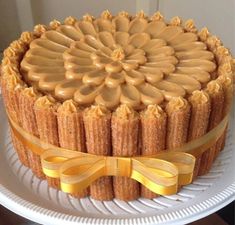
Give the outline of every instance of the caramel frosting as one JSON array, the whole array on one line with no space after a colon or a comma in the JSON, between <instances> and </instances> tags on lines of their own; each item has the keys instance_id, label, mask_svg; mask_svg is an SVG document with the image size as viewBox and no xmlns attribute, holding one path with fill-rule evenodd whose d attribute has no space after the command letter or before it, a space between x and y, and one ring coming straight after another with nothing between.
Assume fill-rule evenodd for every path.
<instances>
[{"instance_id":1,"label":"caramel frosting","mask_svg":"<svg viewBox=\"0 0 235 225\"><path fill-rule=\"evenodd\" d=\"M225 74L220 76L216 79L221 83L221 84L227 87L234 85L233 84L232 78L231 74Z\"/></svg>"},{"instance_id":2,"label":"caramel frosting","mask_svg":"<svg viewBox=\"0 0 235 225\"><path fill-rule=\"evenodd\" d=\"M226 74L231 75L233 74L232 61L229 56L228 58L224 57L223 57L223 63L221 63L218 69L218 75L221 76Z\"/></svg>"},{"instance_id":3,"label":"caramel frosting","mask_svg":"<svg viewBox=\"0 0 235 225\"><path fill-rule=\"evenodd\" d=\"M40 96L40 94L35 92L36 91L32 88L34 87L29 87L25 88L22 92L23 95L30 97L35 98Z\"/></svg>"},{"instance_id":4,"label":"caramel frosting","mask_svg":"<svg viewBox=\"0 0 235 225\"><path fill-rule=\"evenodd\" d=\"M152 20L155 21L153 20L158 21L163 21L164 19L162 14L158 11L155 13L154 14L151 18L151 20Z\"/></svg>"},{"instance_id":5,"label":"caramel frosting","mask_svg":"<svg viewBox=\"0 0 235 225\"><path fill-rule=\"evenodd\" d=\"M4 57L12 58L17 57L17 50L14 48L10 46L11 47L6 48L3 53Z\"/></svg>"},{"instance_id":6,"label":"caramel frosting","mask_svg":"<svg viewBox=\"0 0 235 225\"><path fill-rule=\"evenodd\" d=\"M24 41L21 41L20 39L18 40L13 41L10 45L11 48L16 51L22 53L25 51L25 46L23 42Z\"/></svg>"},{"instance_id":7,"label":"caramel frosting","mask_svg":"<svg viewBox=\"0 0 235 225\"><path fill-rule=\"evenodd\" d=\"M170 22L170 25L175 26L180 26L182 22L180 18L177 16L175 17L173 17Z\"/></svg>"},{"instance_id":8,"label":"caramel frosting","mask_svg":"<svg viewBox=\"0 0 235 225\"><path fill-rule=\"evenodd\" d=\"M208 48L213 51L213 50L215 51L220 45L221 47L222 42L221 44L220 38L219 40L218 37L217 37L213 35L214 36L209 36L206 41Z\"/></svg>"},{"instance_id":9,"label":"caramel frosting","mask_svg":"<svg viewBox=\"0 0 235 225\"><path fill-rule=\"evenodd\" d=\"M54 20L49 23L50 28L54 29L55 31L61 24L58 20Z\"/></svg>"},{"instance_id":10,"label":"caramel frosting","mask_svg":"<svg viewBox=\"0 0 235 225\"><path fill-rule=\"evenodd\" d=\"M7 85L9 89L13 90L22 89L25 85L16 73L11 73L13 74L8 74L7 79Z\"/></svg>"},{"instance_id":11,"label":"caramel frosting","mask_svg":"<svg viewBox=\"0 0 235 225\"><path fill-rule=\"evenodd\" d=\"M58 113L70 114L78 112L78 109L76 103L72 100L66 100L64 103L59 106L57 112L58 110Z\"/></svg>"},{"instance_id":12,"label":"caramel frosting","mask_svg":"<svg viewBox=\"0 0 235 225\"><path fill-rule=\"evenodd\" d=\"M191 98L190 96L189 100L191 103L200 104L204 104L208 102L209 100L209 95L203 90L197 90L193 92Z\"/></svg>"},{"instance_id":13,"label":"caramel frosting","mask_svg":"<svg viewBox=\"0 0 235 225\"><path fill-rule=\"evenodd\" d=\"M55 101L51 98L48 96L43 96L39 98L38 98L35 103L34 106L35 108L40 109L45 108L43 109L49 108L53 108L55 105Z\"/></svg>"},{"instance_id":14,"label":"caramel frosting","mask_svg":"<svg viewBox=\"0 0 235 225\"><path fill-rule=\"evenodd\" d=\"M25 43L30 43L34 38L35 40L35 38L32 32L30 32L26 31L22 33L20 39L21 41Z\"/></svg>"},{"instance_id":15,"label":"caramel frosting","mask_svg":"<svg viewBox=\"0 0 235 225\"><path fill-rule=\"evenodd\" d=\"M167 112L170 114L176 111L178 111L183 110L187 108L188 104L187 100L181 97L174 97L176 98L172 98L169 102L166 107Z\"/></svg>"},{"instance_id":16,"label":"caramel frosting","mask_svg":"<svg viewBox=\"0 0 235 225\"><path fill-rule=\"evenodd\" d=\"M49 94L61 101L72 99L80 105L87 106L95 104L102 105L112 110L121 104L125 104L136 109L149 105L160 104L175 97L182 97L202 88L210 79L210 75L216 68L214 61L214 54L207 50L206 44L199 40L198 36L195 32L195 27L192 19L186 22L184 28L180 25L181 21L178 17L174 17L169 25L165 23L161 14L157 13L149 20L142 11L132 18L123 12L114 17L108 11L104 11L99 18L95 19L87 14L81 21L71 17L65 18L65 24L60 24L54 21L50 25L53 29L45 31L40 37L32 41L21 63L21 71L28 82L35 85L42 93ZM27 32L24 39L28 41L31 37Z\"/></svg>"},{"instance_id":17,"label":"caramel frosting","mask_svg":"<svg viewBox=\"0 0 235 225\"><path fill-rule=\"evenodd\" d=\"M136 118L137 117L137 113L133 110L134 109L126 104L123 104L119 106L116 110L114 114L114 116L115 116L120 119L123 120L131 120Z\"/></svg>"},{"instance_id":18,"label":"caramel frosting","mask_svg":"<svg viewBox=\"0 0 235 225\"><path fill-rule=\"evenodd\" d=\"M160 118L164 113L163 109L160 106L156 105L148 105L146 109L147 110L145 110L141 113L141 117L148 118Z\"/></svg>"},{"instance_id":19,"label":"caramel frosting","mask_svg":"<svg viewBox=\"0 0 235 225\"><path fill-rule=\"evenodd\" d=\"M91 107L86 109L84 112L84 116L86 117L99 118L104 116L110 114L110 111L105 107L101 105L92 105Z\"/></svg>"},{"instance_id":20,"label":"caramel frosting","mask_svg":"<svg viewBox=\"0 0 235 225\"><path fill-rule=\"evenodd\" d=\"M196 33L197 31L196 27L195 26L194 21L191 19L190 19L186 21L184 27L186 31L192 32Z\"/></svg>"},{"instance_id":21,"label":"caramel frosting","mask_svg":"<svg viewBox=\"0 0 235 225\"><path fill-rule=\"evenodd\" d=\"M65 17L64 23L67 25L74 25L76 23L77 19L71 16L70 16L66 18Z\"/></svg>"},{"instance_id":22,"label":"caramel frosting","mask_svg":"<svg viewBox=\"0 0 235 225\"><path fill-rule=\"evenodd\" d=\"M206 41L207 39L210 35L209 31L208 31L207 27L205 27L201 29L198 33L198 35L201 41Z\"/></svg>"},{"instance_id":23,"label":"caramel frosting","mask_svg":"<svg viewBox=\"0 0 235 225\"><path fill-rule=\"evenodd\" d=\"M220 92L222 89L222 87L220 83L218 82L220 81L214 80L213 80L209 82L207 86L206 91L210 94L214 94Z\"/></svg>"},{"instance_id":24,"label":"caramel frosting","mask_svg":"<svg viewBox=\"0 0 235 225\"><path fill-rule=\"evenodd\" d=\"M39 24L34 27L34 31L36 34L37 35L42 35L45 31L46 33L47 27L45 25Z\"/></svg>"}]
</instances>

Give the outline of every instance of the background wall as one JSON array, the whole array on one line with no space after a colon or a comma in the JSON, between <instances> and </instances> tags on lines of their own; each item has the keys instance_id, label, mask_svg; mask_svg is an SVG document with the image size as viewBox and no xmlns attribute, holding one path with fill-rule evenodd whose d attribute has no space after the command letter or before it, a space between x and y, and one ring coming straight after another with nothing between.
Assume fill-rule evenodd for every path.
<instances>
[{"instance_id":1,"label":"background wall","mask_svg":"<svg viewBox=\"0 0 235 225\"><path fill-rule=\"evenodd\" d=\"M230 48L235 56L235 0L0 0L0 51L7 47L10 42L18 37L23 30L32 30L34 24L41 23L48 23L54 18L61 20L70 15L80 17L88 12L96 16L100 14L103 10L108 9L114 14L122 10L128 11L129 13L133 14L142 9L148 14L152 15L155 11L160 10L164 16L168 19L176 15L178 15L184 19L192 18L196 20L196 25L200 28L206 25L212 33L218 35L222 40L226 47Z\"/></svg>"}]
</instances>

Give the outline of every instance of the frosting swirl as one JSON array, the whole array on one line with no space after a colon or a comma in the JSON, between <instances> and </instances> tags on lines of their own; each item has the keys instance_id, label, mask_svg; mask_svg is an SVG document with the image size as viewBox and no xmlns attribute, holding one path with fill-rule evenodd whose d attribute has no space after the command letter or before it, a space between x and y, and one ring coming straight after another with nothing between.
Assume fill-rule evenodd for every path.
<instances>
[{"instance_id":1,"label":"frosting swirl","mask_svg":"<svg viewBox=\"0 0 235 225\"><path fill-rule=\"evenodd\" d=\"M164 113L163 109L160 106L156 105L148 105L148 106L145 111L144 110L141 114L142 117L149 118L160 118Z\"/></svg>"},{"instance_id":2,"label":"frosting swirl","mask_svg":"<svg viewBox=\"0 0 235 225\"><path fill-rule=\"evenodd\" d=\"M55 21L53 26L55 30L48 30L43 33L40 38L33 40L21 63L21 70L24 76L40 90L62 101L72 99L80 105L88 106L94 104L102 105L110 109L116 108L121 104L126 104L134 108L138 109L148 105L159 104L174 97L184 96L202 88L210 79L210 74L216 69L213 53L207 50L207 46L203 42L199 41L195 29L194 23L189 19L185 24L185 30L180 25L181 21L178 17L174 17L168 26L159 12L153 15L151 22L141 11L136 17L131 18L125 13L120 13L114 17L106 10L99 18L95 19L86 15L81 21L71 17L65 18L65 24L60 25Z\"/></svg>"},{"instance_id":3,"label":"frosting swirl","mask_svg":"<svg viewBox=\"0 0 235 225\"><path fill-rule=\"evenodd\" d=\"M58 112L61 113L67 114L76 113L78 110L76 104L73 100L67 100L64 102L58 107Z\"/></svg>"},{"instance_id":4,"label":"frosting swirl","mask_svg":"<svg viewBox=\"0 0 235 225\"><path fill-rule=\"evenodd\" d=\"M115 112L115 116L120 119L126 120L130 120L136 118L137 114L136 113L133 109L133 108L125 104L121 105L117 108Z\"/></svg>"},{"instance_id":5,"label":"frosting swirl","mask_svg":"<svg viewBox=\"0 0 235 225\"><path fill-rule=\"evenodd\" d=\"M101 105L94 105L89 108L85 110L84 115L86 117L94 117L99 118L104 116L110 113L108 109L107 111L107 108Z\"/></svg>"},{"instance_id":6,"label":"frosting swirl","mask_svg":"<svg viewBox=\"0 0 235 225\"><path fill-rule=\"evenodd\" d=\"M208 102L209 101L209 97L207 93L205 91L201 90L199 90L201 91L197 90L193 92L192 95L189 100L190 100L191 103L204 104Z\"/></svg>"}]
</instances>

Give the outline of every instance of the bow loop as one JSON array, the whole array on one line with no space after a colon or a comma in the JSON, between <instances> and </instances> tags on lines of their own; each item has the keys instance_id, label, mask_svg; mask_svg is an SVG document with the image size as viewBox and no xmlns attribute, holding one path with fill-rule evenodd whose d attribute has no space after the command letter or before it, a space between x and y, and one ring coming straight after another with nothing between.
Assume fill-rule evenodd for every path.
<instances>
[{"instance_id":1,"label":"bow loop","mask_svg":"<svg viewBox=\"0 0 235 225\"><path fill-rule=\"evenodd\" d=\"M48 150L43 152L41 156L41 162L44 174L50 177L55 178L59 178L60 176L59 170L63 163L70 159L74 158L75 157L81 156L82 153L80 152L63 149L63 151L59 151L56 149L48 149Z\"/></svg>"},{"instance_id":2,"label":"bow loop","mask_svg":"<svg viewBox=\"0 0 235 225\"><path fill-rule=\"evenodd\" d=\"M131 178L136 180L145 186L152 191L157 192L154 190L158 190L158 194L167 195L175 193L177 191L178 183L178 170L176 166L174 164L161 159L155 158L139 157L132 159L133 167L132 174Z\"/></svg>"},{"instance_id":3,"label":"bow loop","mask_svg":"<svg viewBox=\"0 0 235 225\"><path fill-rule=\"evenodd\" d=\"M101 156L89 156L87 157L81 156L79 157L67 160L60 168L60 179L62 192L63 191L67 193L75 193L80 192L84 189L88 187L92 182L103 176L106 176L105 159L105 157Z\"/></svg>"},{"instance_id":4,"label":"bow loop","mask_svg":"<svg viewBox=\"0 0 235 225\"><path fill-rule=\"evenodd\" d=\"M184 185L188 184L192 182L193 170L194 170L195 160L196 160L194 156L190 154L182 152L174 152L170 151L165 153L164 153L154 156L156 157L165 160L174 164L177 168L179 172L178 184L180 185Z\"/></svg>"}]
</instances>

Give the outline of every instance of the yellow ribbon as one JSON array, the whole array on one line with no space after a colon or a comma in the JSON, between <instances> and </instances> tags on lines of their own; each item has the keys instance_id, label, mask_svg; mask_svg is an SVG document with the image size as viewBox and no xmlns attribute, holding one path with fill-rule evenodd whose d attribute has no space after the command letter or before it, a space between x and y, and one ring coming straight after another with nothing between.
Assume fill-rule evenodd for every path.
<instances>
[{"instance_id":1,"label":"yellow ribbon","mask_svg":"<svg viewBox=\"0 0 235 225\"><path fill-rule=\"evenodd\" d=\"M62 148L43 142L38 138L28 133L12 120L10 116L8 115L10 126L15 136L30 150L41 157L42 167L43 171L48 177L60 179L62 192L71 193L76 193L81 191L97 179L103 176L125 176L136 180L155 193L163 195L176 194L178 185L185 185L191 183L195 162L195 157L200 155L214 144L224 132L228 121L228 115L212 130L200 138L187 143L183 146L175 149L161 151L156 155L145 157L146 156L129 157L99 156L66 149Z\"/></svg>"}]
</instances>

